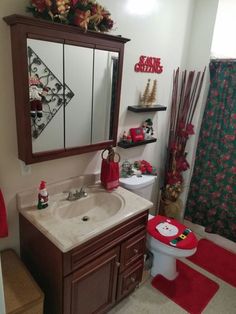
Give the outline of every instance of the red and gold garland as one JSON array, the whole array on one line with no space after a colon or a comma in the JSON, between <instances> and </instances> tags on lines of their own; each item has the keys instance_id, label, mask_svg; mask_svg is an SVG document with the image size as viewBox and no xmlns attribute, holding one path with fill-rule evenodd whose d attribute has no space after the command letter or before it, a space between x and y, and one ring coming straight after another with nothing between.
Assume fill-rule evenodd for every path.
<instances>
[{"instance_id":1,"label":"red and gold garland","mask_svg":"<svg viewBox=\"0 0 236 314\"><path fill-rule=\"evenodd\" d=\"M30 0L30 5L26 8L30 12L36 17L54 21L55 22L63 23L78 26L86 31L87 29L92 30L103 32L107 32L112 29L114 23L110 16L110 12L107 10L96 1L94 0Z\"/></svg>"}]
</instances>

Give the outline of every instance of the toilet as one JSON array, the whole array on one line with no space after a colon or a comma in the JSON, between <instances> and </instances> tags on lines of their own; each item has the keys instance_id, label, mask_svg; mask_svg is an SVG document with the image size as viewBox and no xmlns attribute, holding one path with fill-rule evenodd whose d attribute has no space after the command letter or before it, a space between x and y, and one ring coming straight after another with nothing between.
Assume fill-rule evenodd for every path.
<instances>
[{"instance_id":1,"label":"toilet","mask_svg":"<svg viewBox=\"0 0 236 314\"><path fill-rule=\"evenodd\" d=\"M182 258L191 256L197 251L197 239L194 233L187 227L176 220L171 218L159 215L155 216L149 214L147 229L147 246L153 255L153 262L150 275L154 277L159 274L170 280L174 280L178 275L176 268L176 258ZM134 193L155 203L155 191L154 191L156 176L142 175L142 177L133 176L128 178L120 178L120 185Z\"/></svg>"},{"instance_id":2,"label":"toilet","mask_svg":"<svg viewBox=\"0 0 236 314\"><path fill-rule=\"evenodd\" d=\"M198 242L196 237L194 233L187 227L176 220L171 218L159 215L155 216L149 215L149 219L147 227L147 246L149 250L153 253L153 264L151 270L151 276L161 275L170 280L174 280L178 275L176 267L176 258L183 258L188 257L192 255L196 252Z\"/></svg>"},{"instance_id":3,"label":"toilet","mask_svg":"<svg viewBox=\"0 0 236 314\"><path fill-rule=\"evenodd\" d=\"M157 176L151 175L134 176L136 175L126 178L121 178L119 179L120 185L121 186L146 199L154 203L155 205L156 201L156 198L157 194L155 189L156 177Z\"/></svg>"}]
</instances>

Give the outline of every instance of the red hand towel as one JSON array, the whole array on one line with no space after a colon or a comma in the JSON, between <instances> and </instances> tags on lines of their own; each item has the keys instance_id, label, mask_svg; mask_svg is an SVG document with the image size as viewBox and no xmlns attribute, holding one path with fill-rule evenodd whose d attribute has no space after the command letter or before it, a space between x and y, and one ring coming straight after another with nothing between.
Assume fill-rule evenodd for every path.
<instances>
[{"instance_id":1,"label":"red hand towel","mask_svg":"<svg viewBox=\"0 0 236 314\"><path fill-rule=\"evenodd\" d=\"M0 237L7 237L8 235L8 226L7 222L6 209L4 199L1 190L0 191Z\"/></svg>"},{"instance_id":2,"label":"red hand towel","mask_svg":"<svg viewBox=\"0 0 236 314\"><path fill-rule=\"evenodd\" d=\"M119 166L118 162L110 161L104 159L102 160L101 173L101 182L104 187L108 190L111 190L118 187L119 185Z\"/></svg>"}]
</instances>

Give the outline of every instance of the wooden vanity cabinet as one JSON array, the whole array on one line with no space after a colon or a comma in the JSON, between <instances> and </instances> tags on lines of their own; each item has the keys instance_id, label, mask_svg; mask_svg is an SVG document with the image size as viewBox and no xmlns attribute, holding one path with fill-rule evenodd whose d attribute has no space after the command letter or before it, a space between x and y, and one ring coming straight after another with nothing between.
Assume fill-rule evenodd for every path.
<instances>
[{"instance_id":1,"label":"wooden vanity cabinet","mask_svg":"<svg viewBox=\"0 0 236 314\"><path fill-rule=\"evenodd\" d=\"M20 213L20 240L21 258L26 265L45 294L45 314L81 314L106 313L110 309L119 301L133 291L140 282L142 278L143 268L143 259L146 246L146 227L148 210L139 214L91 239L68 252L63 253L31 223Z\"/></svg>"}]
</instances>

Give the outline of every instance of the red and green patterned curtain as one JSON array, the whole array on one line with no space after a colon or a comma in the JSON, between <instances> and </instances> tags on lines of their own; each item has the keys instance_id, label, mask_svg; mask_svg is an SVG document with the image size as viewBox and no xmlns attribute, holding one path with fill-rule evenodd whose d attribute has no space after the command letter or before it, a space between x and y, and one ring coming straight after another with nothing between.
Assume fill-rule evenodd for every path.
<instances>
[{"instance_id":1,"label":"red and green patterned curtain","mask_svg":"<svg viewBox=\"0 0 236 314\"><path fill-rule=\"evenodd\" d=\"M236 242L236 60L212 60L210 63L210 87L200 133L194 169L187 202L185 214L185 219L206 227L206 232L216 233Z\"/></svg>"}]
</instances>

